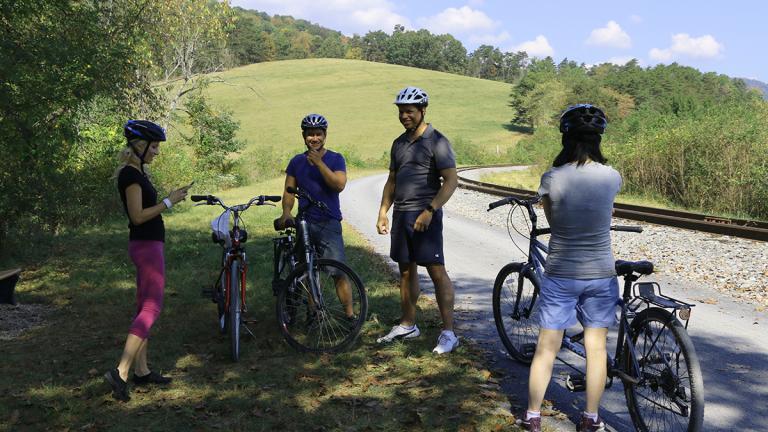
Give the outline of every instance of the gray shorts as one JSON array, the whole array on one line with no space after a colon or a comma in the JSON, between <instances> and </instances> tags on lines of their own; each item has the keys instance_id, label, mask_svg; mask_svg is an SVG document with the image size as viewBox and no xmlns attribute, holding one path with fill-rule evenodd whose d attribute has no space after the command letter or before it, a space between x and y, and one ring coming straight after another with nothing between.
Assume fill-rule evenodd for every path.
<instances>
[{"instance_id":1,"label":"gray shorts","mask_svg":"<svg viewBox=\"0 0 768 432\"><path fill-rule=\"evenodd\" d=\"M619 296L619 288L617 278L613 277L597 279L576 279L552 277L544 273L541 277L541 286L538 315L540 328L560 330L566 329L580 322L584 327L593 328L607 328L612 327L617 323L616 313Z\"/></svg>"},{"instance_id":2,"label":"gray shorts","mask_svg":"<svg viewBox=\"0 0 768 432\"><path fill-rule=\"evenodd\" d=\"M310 238L320 258L334 259L346 264L346 259L342 233L342 226L340 221L333 219L323 222L309 222Z\"/></svg>"}]
</instances>

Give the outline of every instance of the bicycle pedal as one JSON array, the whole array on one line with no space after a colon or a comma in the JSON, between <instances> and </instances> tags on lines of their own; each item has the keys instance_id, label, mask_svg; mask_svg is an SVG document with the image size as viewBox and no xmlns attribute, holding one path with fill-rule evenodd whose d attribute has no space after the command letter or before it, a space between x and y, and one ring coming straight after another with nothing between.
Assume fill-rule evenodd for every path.
<instances>
[{"instance_id":1,"label":"bicycle pedal","mask_svg":"<svg viewBox=\"0 0 768 432\"><path fill-rule=\"evenodd\" d=\"M574 392L582 392L586 390L586 380L585 376L580 374L573 375L568 374L566 378L566 387L569 391Z\"/></svg>"}]
</instances>

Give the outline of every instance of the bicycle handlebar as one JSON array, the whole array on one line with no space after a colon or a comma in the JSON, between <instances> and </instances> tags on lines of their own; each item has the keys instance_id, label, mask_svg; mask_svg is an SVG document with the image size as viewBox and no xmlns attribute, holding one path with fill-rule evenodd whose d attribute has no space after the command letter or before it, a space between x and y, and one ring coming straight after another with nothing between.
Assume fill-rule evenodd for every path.
<instances>
[{"instance_id":1,"label":"bicycle handlebar","mask_svg":"<svg viewBox=\"0 0 768 432\"><path fill-rule=\"evenodd\" d=\"M617 225L613 225L610 229L614 231L634 232L639 233L643 232L643 227L639 226L633 226Z\"/></svg>"},{"instance_id":2,"label":"bicycle handlebar","mask_svg":"<svg viewBox=\"0 0 768 432\"><path fill-rule=\"evenodd\" d=\"M298 197L307 199L311 205L315 206L327 212L331 212L327 205L323 202L318 201L311 196L307 193L299 188L296 188L289 186L285 188L287 192L295 195Z\"/></svg>"},{"instance_id":3,"label":"bicycle handlebar","mask_svg":"<svg viewBox=\"0 0 768 432\"><path fill-rule=\"evenodd\" d=\"M488 211L492 210L498 207L512 203L523 206L533 205L541 201L541 197L537 195L536 196L529 198L522 199L515 196L512 196L490 203L487 210Z\"/></svg>"},{"instance_id":4,"label":"bicycle handlebar","mask_svg":"<svg viewBox=\"0 0 768 432\"><path fill-rule=\"evenodd\" d=\"M190 200L194 202L205 201L204 205L219 205L226 209L235 209L239 211L243 211L252 205L258 205L256 206L264 205L267 201L272 202L279 202L282 197L278 196L260 195L253 198L246 204L237 205L230 207L224 204L218 197L211 195L192 195Z\"/></svg>"}]
</instances>

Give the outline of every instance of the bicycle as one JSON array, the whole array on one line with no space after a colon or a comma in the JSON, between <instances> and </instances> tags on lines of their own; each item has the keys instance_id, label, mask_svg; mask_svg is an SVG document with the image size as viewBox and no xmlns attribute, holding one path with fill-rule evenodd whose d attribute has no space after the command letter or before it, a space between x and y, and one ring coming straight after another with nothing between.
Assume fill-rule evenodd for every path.
<instances>
[{"instance_id":1,"label":"bicycle","mask_svg":"<svg viewBox=\"0 0 768 432\"><path fill-rule=\"evenodd\" d=\"M340 352L352 345L358 336L367 315L367 296L362 282L358 275L344 263L331 259L320 258L323 244L313 244L310 238L310 223L306 218L305 212L312 206L328 211L328 207L300 189L289 187L288 192L305 199L309 204L305 209L300 207L293 226L279 226L279 219L275 221L275 230L280 232L280 236L274 239L274 270L273 289L277 299L276 311L280 330L289 345L302 352ZM349 291L345 292L341 280L346 280Z\"/></svg>"},{"instance_id":2,"label":"bicycle","mask_svg":"<svg viewBox=\"0 0 768 432\"><path fill-rule=\"evenodd\" d=\"M615 377L622 382L631 419L636 429L643 432L679 430L693 432L703 430L704 392L701 368L694 346L687 332L688 325L693 305L662 294L660 286L654 282L636 282L640 277L653 273L653 263L646 261L628 261L616 260L616 274L624 279L622 296L616 305L620 310L617 347L614 355L607 353L608 373L606 388L610 388ZM532 362L538 336L538 329L534 317L537 310L537 299L540 289L540 276L544 270L548 247L536 237L551 233L550 228L537 228L537 216L533 207L541 198L536 196L528 199L509 197L489 204L488 211L507 204L513 204L507 220L508 229L514 226L512 215L517 208L525 208L530 227L527 261L507 264L498 272L493 289L493 310L496 327L504 347L513 358L525 364ZM587 353L582 343L583 331L571 335L566 331L563 337L562 347L585 359ZM566 377L566 387L571 391L577 392L586 390L584 371L558 357L565 364L577 372ZM612 226L613 231L643 232L641 227Z\"/></svg>"},{"instance_id":3,"label":"bicycle","mask_svg":"<svg viewBox=\"0 0 768 432\"><path fill-rule=\"evenodd\" d=\"M193 195L190 199L194 202L206 201L195 205L220 205L225 210L212 223L212 241L222 246L222 259L221 269L212 289L203 289L203 296L211 298L213 302L217 304L218 322L220 334L229 334L230 344L230 351L233 361L238 361L240 354L240 330L245 324L242 316L247 312L246 299L246 286L247 258L244 245L248 237L246 228L241 227L241 214L253 205L259 206L280 201L281 196L258 196L253 198L246 203L232 206L228 206L220 199L212 195ZM229 230L230 215L234 222L233 228ZM249 329L244 328L253 336Z\"/></svg>"}]
</instances>

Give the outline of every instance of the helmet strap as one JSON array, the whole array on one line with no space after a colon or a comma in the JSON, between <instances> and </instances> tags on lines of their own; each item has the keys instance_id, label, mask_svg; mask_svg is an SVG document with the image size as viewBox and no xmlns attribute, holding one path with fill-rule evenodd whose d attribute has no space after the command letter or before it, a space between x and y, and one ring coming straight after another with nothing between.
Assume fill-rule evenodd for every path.
<instances>
[{"instance_id":1,"label":"helmet strap","mask_svg":"<svg viewBox=\"0 0 768 432\"><path fill-rule=\"evenodd\" d=\"M144 159L147 153L150 146L150 144L147 140L147 144L144 150L141 154L138 153L134 144L130 143L129 144L134 154L139 158L140 162L140 169L143 175L144 173L144 166L145 162Z\"/></svg>"}]
</instances>

